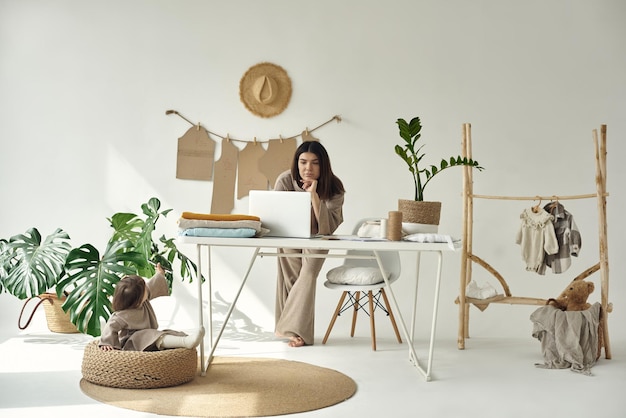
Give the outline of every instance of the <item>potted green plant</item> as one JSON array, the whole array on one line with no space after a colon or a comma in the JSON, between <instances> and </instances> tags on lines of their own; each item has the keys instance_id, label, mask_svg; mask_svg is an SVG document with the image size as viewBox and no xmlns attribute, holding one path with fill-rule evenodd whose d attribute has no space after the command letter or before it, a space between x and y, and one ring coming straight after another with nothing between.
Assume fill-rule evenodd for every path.
<instances>
[{"instance_id":1,"label":"potted green plant","mask_svg":"<svg viewBox=\"0 0 626 418\"><path fill-rule=\"evenodd\" d=\"M49 236L41 244L41 237L36 228L29 229L26 234L21 234L6 240L0 240L0 291L6 291L22 299L36 296L51 289L59 297L64 298L62 309L67 313L78 331L99 337L101 330L101 323L107 321L112 311L111 300L116 283L125 275L134 273L148 278L154 274L156 263L160 263L166 271L166 278L171 287L173 276L172 266L176 259L180 262L180 277L191 282L198 274L196 264L177 249L174 238L167 238L163 235L157 239L153 237L158 219L166 216L172 209L160 210L160 200L152 198L146 203L141 205L143 217L132 213L118 212L108 219L114 231L102 255L92 244L84 244L72 250L67 233L59 229Z\"/></svg>"},{"instance_id":2,"label":"potted green plant","mask_svg":"<svg viewBox=\"0 0 626 418\"><path fill-rule=\"evenodd\" d=\"M439 166L433 165L429 166L422 162L425 154L422 150L424 144L417 144L421 137L422 124L419 117L414 117L408 122L400 117L397 121L400 136L405 143L395 145L395 152L407 165L414 184L414 200L398 199L398 210L403 214L403 222L438 226L440 216L441 202L430 202L424 200L424 190L431 180L438 174L451 167L460 166L471 166L479 170L484 170L477 161L459 156L441 160Z\"/></svg>"},{"instance_id":3,"label":"potted green plant","mask_svg":"<svg viewBox=\"0 0 626 418\"><path fill-rule=\"evenodd\" d=\"M49 329L54 332L61 332L66 333L77 332L76 327L70 322L69 317L61 308L64 297L58 297L54 291L59 279L64 273L64 266L65 260L71 248L69 235L63 230L59 228L43 240L38 228L30 228L25 233L15 235L8 239L0 239L0 292L7 292L19 299L26 300L22 315L29 301L39 299L38 303L33 310L42 303L44 307ZM17 325L22 329L26 328L30 322L31 314L25 325L21 325L21 314Z\"/></svg>"}]
</instances>

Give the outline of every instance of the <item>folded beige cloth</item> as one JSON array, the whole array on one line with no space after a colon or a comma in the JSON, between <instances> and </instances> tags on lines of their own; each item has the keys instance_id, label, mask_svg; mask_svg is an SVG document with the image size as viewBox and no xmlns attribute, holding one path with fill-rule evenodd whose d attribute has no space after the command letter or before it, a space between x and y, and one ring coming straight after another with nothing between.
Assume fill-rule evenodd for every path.
<instances>
[{"instance_id":1,"label":"folded beige cloth","mask_svg":"<svg viewBox=\"0 0 626 418\"><path fill-rule=\"evenodd\" d=\"M260 221L252 220L245 220L223 221L212 220L190 219L180 218L178 221L178 225L180 229L200 228L220 228L224 229L237 228L248 228L253 229L257 232L260 232L262 228Z\"/></svg>"},{"instance_id":2,"label":"folded beige cloth","mask_svg":"<svg viewBox=\"0 0 626 418\"><path fill-rule=\"evenodd\" d=\"M230 221L247 220L260 221L259 217L251 215L239 214L205 214L190 212L183 212L181 217L185 219L210 220L219 221Z\"/></svg>"}]
</instances>

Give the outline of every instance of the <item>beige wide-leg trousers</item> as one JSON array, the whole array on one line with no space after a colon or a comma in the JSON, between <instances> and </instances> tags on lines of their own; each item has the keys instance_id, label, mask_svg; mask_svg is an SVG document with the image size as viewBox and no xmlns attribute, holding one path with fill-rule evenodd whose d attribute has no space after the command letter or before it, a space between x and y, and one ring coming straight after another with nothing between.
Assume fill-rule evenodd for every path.
<instances>
[{"instance_id":1,"label":"beige wide-leg trousers","mask_svg":"<svg viewBox=\"0 0 626 418\"><path fill-rule=\"evenodd\" d=\"M314 323L316 286L317 278L325 260L321 258L297 257L278 257L278 271L275 313L276 329L277 333L284 336L300 336L307 345L312 345L314 341ZM280 253L290 254L307 253L313 253L326 254L328 250L319 250L279 249Z\"/></svg>"}]
</instances>

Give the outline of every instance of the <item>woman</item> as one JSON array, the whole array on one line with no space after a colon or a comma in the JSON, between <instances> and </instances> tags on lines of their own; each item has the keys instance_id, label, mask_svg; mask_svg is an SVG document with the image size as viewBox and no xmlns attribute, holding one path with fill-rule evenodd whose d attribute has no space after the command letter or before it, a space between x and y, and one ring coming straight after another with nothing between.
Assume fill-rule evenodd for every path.
<instances>
[{"instance_id":1,"label":"woman","mask_svg":"<svg viewBox=\"0 0 626 418\"><path fill-rule=\"evenodd\" d=\"M296 151L292 163L291 169L281 174L277 179L274 189L280 191L307 192L311 194L312 209L311 234L332 234L343 221L342 208L345 190L340 179L333 174L327 150L317 141L308 141L302 143ZM313 344L314 336L314 323L316 280L324 262L324 258L294 257L279 257L275 315L277 336L289 338L289 346L296 347ZM325 253L328 251L318 250L279 249L280 253Z\"/></svg>"}]
</instances>

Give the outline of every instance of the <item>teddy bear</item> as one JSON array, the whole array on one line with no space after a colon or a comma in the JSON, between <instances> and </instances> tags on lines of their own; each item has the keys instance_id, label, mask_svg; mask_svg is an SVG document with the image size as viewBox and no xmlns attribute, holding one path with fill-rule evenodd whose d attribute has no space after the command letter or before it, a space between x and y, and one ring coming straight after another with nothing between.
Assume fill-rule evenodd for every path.
<instances>
[{"instance_id":1,"label":"teddy bear","mask_svg":"<svg viewBox=\"0 0 626 418\"><path fill-rule=\"evenodd\" d=\"M588 296L593 292L595 287L593 283L581 280L571 282L558 298L551 298L546 301L546 304L554 306L564 311L581 311L586 310L592 306L587 301Z\"/></svg>"},{"instance_id":2,"label":"teddy bear","mask_svg":"<svg viewBox=\"0 0 626 418\"><path fill-rule=\"evenodd\" d=\"M564 290L558 298L551 298L546 301L546 305L551 305L563 311L584 311L591 307L591 304L587 302L587 298L595 289L594 283L581 280L575 280ZM603 332L604 326L603 322L604 320L602 312L600 312L598 331L598 342L596 360L600 357L602 348L604 345L604 336Z\"/></svg>"}]
</instances>

